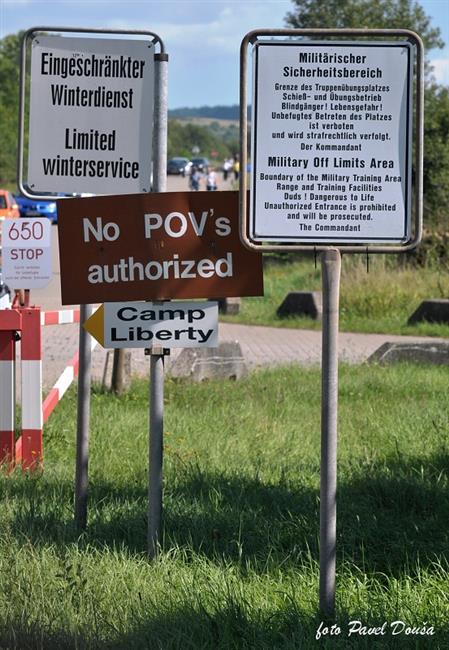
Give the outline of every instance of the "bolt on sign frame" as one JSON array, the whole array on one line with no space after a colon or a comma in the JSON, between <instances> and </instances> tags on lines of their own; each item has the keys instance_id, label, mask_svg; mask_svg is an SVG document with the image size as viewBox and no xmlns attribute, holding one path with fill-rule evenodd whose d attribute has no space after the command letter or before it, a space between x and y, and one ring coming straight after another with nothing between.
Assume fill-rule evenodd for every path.
<instances>
[{"instance_id":1,"label":"bolt on sign frame","mask_svg":"<svg viewBox=\"0 0 449 650\"><path fill-rule=\"evenodd\" d=\"M249 248L265 252L285 250L286 244L289 251L311 251L322 252L331 246L345 253L396 253L412 250L420 243L422 231L423 139L424 65L424 49L420 37L410 30L360 29L274 29L270 30L255 30L247 34L242 41L240 53L240 167L241 171L239 196L241 237L244 244ZM252 178L251 191L248 196L248 180L245 172L248 164L248 90L249 80L248 69L249 47L255 56L258 47L272 45L273 55L277 46L300 46L305 48L310 46L347 47L347 52L356 47L396 47L402 43L408 47L410 59L409 70L410 95L408 100L409 108L414 95L415 110L414 119L410 109L407 117L408 123L401 136L408 141L404 148L408 168L406 185L410 185L411 167L411 152L410 131L413 131L415 150L415 167L413 195L413 218L408 186L404 188L406 217L408 223L407 234L393 244L388 244L385 238L370 237L368 241L340 242L337 237L333 242L330 235L324 242L322 238L285 238L264 235L256 239L252 236L249 220L249 209L257 214L253 199L256 178ZM252 129L253 155L255 150L255 137L267 138L271 133L254 134L257 129L253 121ZM256 70L253 81L253 93L256 98ZM301 121L296 120L296 128L302 129ZM272 140L274 148L280 141ZM254 165L256 161L251 160L254 174ZM253 103L253 117L256 110ZM262 79L262 71L257 79ZM381 243L374 243L377 238ZM386 147L392 144L387 142Z\"/></svg>"}]
</instances>

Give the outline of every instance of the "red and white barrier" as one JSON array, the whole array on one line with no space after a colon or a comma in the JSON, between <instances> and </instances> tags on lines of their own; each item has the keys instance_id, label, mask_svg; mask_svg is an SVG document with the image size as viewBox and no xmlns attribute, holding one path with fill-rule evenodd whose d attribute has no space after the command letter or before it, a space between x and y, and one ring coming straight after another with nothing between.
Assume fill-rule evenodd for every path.
<instances>
[{"instance_id":1,"label":"red and white barrier","mask_svg":"<svg viewBox=\"0 0 449 650\"><path fill-rule=\"evenodd\" d=\"M80 309L68 309L65 310L41 312L41 326L50 325L76 323L80 322Z\"/></svg>"},{"instance_id":2,"label":"red and white barrier","mask_svg":"<svg viewBox=\"0 0 449 650\"><path fill-rule=\"evenodd\" d=\"M42 405L44 423L45 423L77 375L79 366L79 352L77 351L58 379L55 384L49 392ZM97 344L97 341L93 338L91 338L91 350L93 350Z\"/></svg>"},{"instance_id":3,"label":"red and white barrier","mask_svg":"<svg viewBox=\"0 0 449 650\"><path fill-rule=\"evenodd\" d=\"M6 463L11 467L20 461L23 469L33 469L43 461L43 425L46 421L78 373L78 351L74 356L42 404L42 359L41 326L80 322L80 309L63 310L50 312L41 312L39 308L29 306L0 310L0 463ZM17 333L20 333L21 347L22 429L21 435L15 443L15 345ZM97 342L92 338L92 350Z\"/></svg>"},{"instance_id":4,"label":"red and white barrier","mask_svg":"<svg viewBox=\"0 0 449 650\"><path fill-rule=\"evenodd\" d=\"M40 308L26 308L22 310L21 364L22 412L22 434L16 444L15 456L16 462L21 461L24 469L30 468L43 461L43 454L42 431L43 427L42 408L42 354Z\"/></svg>"},{"instance_id":5,"label":"red and white barrier","mask_svg":"<svg viewBox=\"0 0 449 650\"><path fill-rule=\"evenodd\" d=\"M0 442L0 461L12 465L14 458L14 434L15 424L14 420L15 416L14 405L14 385L15 375L14 371L15 361L15 347L11 332L7 330L0 331Z\"/></svg>"}]
</instances>

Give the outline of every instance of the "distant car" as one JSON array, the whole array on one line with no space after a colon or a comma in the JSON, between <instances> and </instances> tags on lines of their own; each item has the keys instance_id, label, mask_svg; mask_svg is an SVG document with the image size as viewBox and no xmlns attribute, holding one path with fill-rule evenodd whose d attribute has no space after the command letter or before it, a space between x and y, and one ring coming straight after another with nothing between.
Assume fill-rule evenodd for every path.
<instances>
[{"instance_id":1,"label":"distant car","mask_svg":"<svg viewBox=\"0 0 449 650\"><path fill-rule=\"evenodd\" d=\"M14 196L10 192L6 190L0 189L0 218L17 218L20 216L19 209L17 202Z\"/></svg>"},{"instance_id":2,"label":"distant car","mask_svg":"<svg viewBox=\"0 0 449 650\"><path fill-rule=\"evenodd\" d=\"M24 218L41 217L47 217L53 223L57 223L57 206L56 201L47 200L33 199L19 195L14 198L16 198L20 213L20 217Z\"/></svg>"},{"instance_id":3,"label":"distant car","mask_svg":"<svg viewBox=\"0 0 449 650\"><path fill-rule=\"evenodd\" d=\"M186 158L180 157L174 157L169 160L167 164L167 174L179 174L183 176L189 173L192 166L191 161Z\"/></svg>"},{"instance_id":4,"label":"distant car","mask_svg":"<svg viewBox=\"0 0 449 650\"><path fill-rule=\"evenodd\" d=\"M199 158L195 158L191 159L192 166L194 166L201 172L208 172L209 162L208 158L200 157Z\"/></svg>"}]
</instances>

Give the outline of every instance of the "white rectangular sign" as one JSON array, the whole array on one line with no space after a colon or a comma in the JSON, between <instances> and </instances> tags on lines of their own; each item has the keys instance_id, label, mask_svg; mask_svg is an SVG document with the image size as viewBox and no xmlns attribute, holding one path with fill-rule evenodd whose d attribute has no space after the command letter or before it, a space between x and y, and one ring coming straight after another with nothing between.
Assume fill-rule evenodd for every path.
<instances>
[{"instance_id":1,"label":"white rectangular sign","mask_svg":"<svg viewBox=\"0 0 449 650\"><path fill-rule=\"evenodd\" d=\"M171 348L218 347L218 302L191 302L177 301L172 302L144 303L140 302L118 303L104 303L104 347L108 348L135 347L148 347L157 346Z\"/></svg>"},{"instance_id":2,"label":"white rectangular sign","mask_svg":"<svg viewBox=\"0 0 449 650\"><path fill-rule=\"evenodd\" d=\"M51 225L49 218L33 218L31 219L5 219L2 224L2 273L3 281L10 287L14 289L31 289L44 287L52 280Z\"/></svg>"},{"instance_id":3,"label":"white rectangular sign","mask_svg":"<svg viewBox=\"0 0 449 650\"><path fill-rule=\"evenodd\" d=\"M411 216L410 202L411 156L410 150L412 56L410 43L325 42L283 43L268 41L254 45L254 80L252 146L251 238L256 241L366 243L400 243L409 239Z\"/></svg>"},{"instance_id":4,"label":"white rectangular sign","mask_svg":"<svg viewBox=\"0 0 449 650\"><path fill-rule=\"evenodd\" d=\"M136 40L68 37L53 35L38 35L32 41L29 139L28 184L32 191L71 193L117 194L150 192L154 84L154 46L150 41Z\"/></svg>"}]
</instances>

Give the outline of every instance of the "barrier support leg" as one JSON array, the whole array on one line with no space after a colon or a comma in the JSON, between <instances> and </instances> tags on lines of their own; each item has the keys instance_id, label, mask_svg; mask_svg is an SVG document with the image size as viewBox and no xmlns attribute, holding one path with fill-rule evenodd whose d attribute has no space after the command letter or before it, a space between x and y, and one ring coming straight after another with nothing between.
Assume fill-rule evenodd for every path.
<instances>
[{"instance_id":1,"label":"barrier support leg","mask_svg":"<svg viewBox=\"0 0 449 650\"><path fill-rule=\"evenodd\" d=\"M22 469L35 469L43 462L43 442L42 435L43 425L42 402L42 358L40 312L40 308L24 308L22 312L22 341L21 346L22 366L22 432L21 445Z\"/></svg>"},{"instance_id":2,"label":"barrier support leg","mask_svg":"<svg viewBox=\"0 0 449 650\"><path fill-rule=\"evenodd\" d=\"M0 464L6 464L11 470L15 461L15 350L15 341L14 336L15 332L10 330L0 330Z\"/></svg>"}]
</instances>

